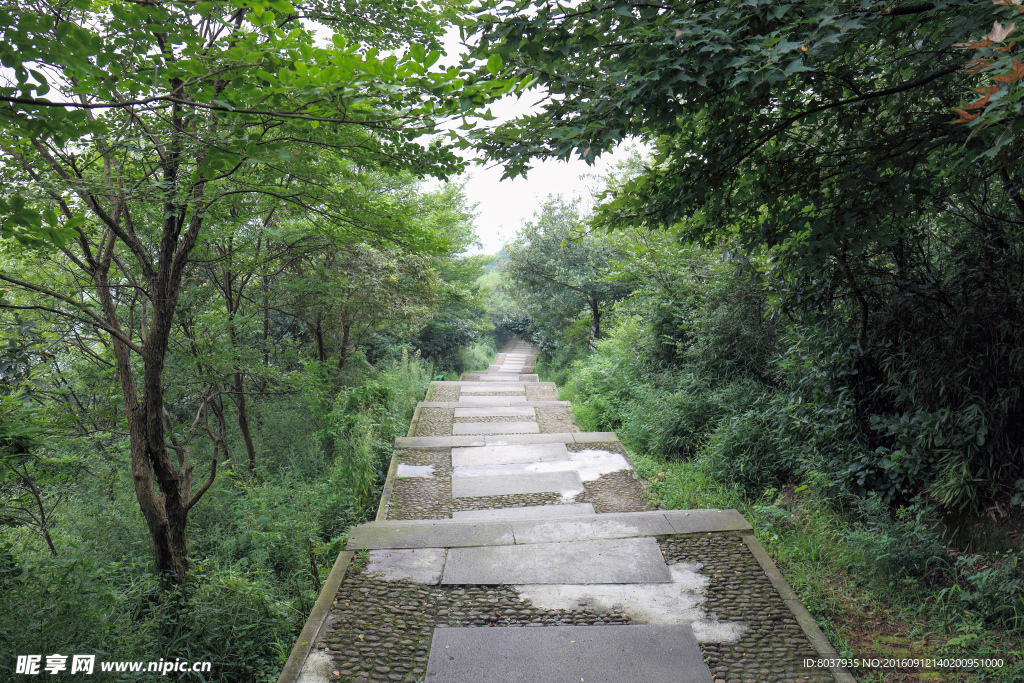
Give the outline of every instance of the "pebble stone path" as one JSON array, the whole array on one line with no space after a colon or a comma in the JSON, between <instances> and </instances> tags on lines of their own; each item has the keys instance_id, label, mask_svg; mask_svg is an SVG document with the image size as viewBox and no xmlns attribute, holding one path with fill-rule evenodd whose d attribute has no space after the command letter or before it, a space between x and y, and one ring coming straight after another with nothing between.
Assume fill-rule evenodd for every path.
<instances>
[{"instance_id":1,"label":"pebble stone path","mask_svg":"<svg viewBox=\"0 0 1024 683\"><path fill-rule=\"evenodd\" d=\"M279 683L340 681L360 683L522 683L614 683L630 681L649 683L759 683L853 681L846 670L806 667L804 660L836 655L756 542L749 524L734 510L659 511L651 504L627 454L613 433L582 433L552 383L537 381L535 348L521 341L508 344L485 371L467 373L456 382L434 382L416 410L408 437L398 439L377 520L352 529L348 543L350 563L331 573L345 577L324 590L336 592L313 627L304 651L298 644Z\"/></svg>"}]
</instances>

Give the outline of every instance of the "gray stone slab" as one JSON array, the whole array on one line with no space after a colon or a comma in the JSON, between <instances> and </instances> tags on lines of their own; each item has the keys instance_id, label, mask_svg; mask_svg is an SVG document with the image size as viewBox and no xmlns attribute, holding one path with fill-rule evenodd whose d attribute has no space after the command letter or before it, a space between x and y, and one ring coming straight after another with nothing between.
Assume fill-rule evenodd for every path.
<instances>
[{"instance_id":1,"label":"gray stone slab","mask_svg":"<svg viewBox=\"0 0 1024 683\"><path fill-rule=\"evenodd\" d=\"M436 584L440 581L446 557L446 550L442 548L421 548L417 549L379 549L369 551L369 562L365 568L364 572L379 574L385 581L397 581L402 580L422 584Z\"/></svg>"},{"instance_id":2,"label":"gray stone slab","mask_svg":"<svg viewBox=\"0 0 1024 683\"><path fill-rule=\"evenodd\" d=\"M436 628L433 634L425 679L427 683L595 683L710 683L714 680L691 628L685 624L668 626L640 625L564 626L541 628Z\"/></svg>"},{"instance_id":3,"label":"gray stone slab","mask_svg":"<svg viewBox=\"0 0 1024 683\"><path fill-rule=\"evenodd\" d=\"M537 444L548 443L573 443L573 435L569 433L544 433L540 434L524 434L492 435L484 436L484 445L488 446L511 445ZM457 444L460 445L482 445L480 444Z\"/></svg>"},{"instance_id":4,"label":"gray stone slab","mask_svg":"<svg viewBox=\"0 0 1024 683\"><path fill-rule=\"evenodd\" d=\"M467 417L529 417L536 418L536 410L531 406L511 406L501 407L493 406L487 407L455 408L454 412L454 418Z\"/></svg>"},{"instance_id":5,"label":"gray stone slab","mask_svg":"<svg viewBox=\"0 0 1024 683\"><path fill-rule=\"evenodd\" d=\"M487 445L486 437L465 435L463 436L414 437L402 437L396 438L394 444L395 448L437 448L454 447L483 446Z\"/></svg>"},{"instance_id":6,"label":"gray stone slab","mask_svg":"<svg viewBox=\"0 0 1024 683\"><path fill-rule=\"evenodd\" d=\"M576 443L598 443L619 442L617 435L613 432L588 432L586 433L573 433L572 436Z\"/></svg>"},{"instance_id":7,"label":"gray stone slab","mask_svg":"<svg viewBox=\"0 0 1024 683\"><path fill-rule=\"evenodd\" d=\"M460 395L473 394L481 394L497 392L513 392L521 394L525 396L525 390L522 382L512 382L498 383L486 382L477 382L475 383L468 383L460 388Z\"/></svg>"},{"instance_id":8,"label":"gray stone slab","mask_svg":"<svg viewBox=\"0 0 1024 683\"><path fill-rule=\"evenodd\" d=\"M528 520L513 523L513 532L517 544L559 542L666 535L674 533L674 528L662 512L650 512L648 513L623 513L599 514L575 517L571 519L535 521Z\"/></svg>"},{"instance_id":9,"label":"gray stone slab","mask_svg":"<svg viewBox=\"0 0 1024 683\"><path fill-rule=\"evenodd\" d=\"M449 520L428 519L380 521L361 525L352 531L350 548L419 548L488 545L532 545L561 542L647 537L677 533L669 517L687 511L657 511L622 513L594 513L592 504L573 504L458 512ZM721 524L708 523L690 528L690 532L732 530Z\"/></svg>"},{"instance_id":10,"label":"gray stone slab","mask_svg":"<svg viewBox=\"0 0 1024 683\"><path fill-rule=\"evenodd\" d=\"M519 422L477 422L453 423L453 435L504 434L538 434L540 431L538 422L533 421L523 421Z\"/></svg>"},{"instance_id":11,"label":"gray stone slab","mask_svg":"<svg viewBox=\"0 0 1024 683\"><path fill-rule=\"evenodd\" d=\"M681 510L665 511L665 516L672 525L675 533L692 533L726 531L746 531L753 528L738 511L734 509L723 510L713 509L695 509L693 510Z\"/></svg>"},{"instance_id":12,"label":"gray stone slab","mask_svg":"<svg viewBox=\"0 0 1024 683\"><path fill-rule=\"evenodd\" d=\"M511 372L503 373L485 373L477 376L478 381L485 382L521 382L520 374L517 372Z\"/></svg>"},{"instance_id":13,"label":"gray stone slab","mask_svg":"<svg viewBox=\"0 0 1024 683\"><path fill-rule=\"evenodd\" d=\"M425 548L447 548L469 546L510 545L515 543L511 525L507 523L475 524L454 523L450 520L435 520L435 524L411 523L385 520L381 522L371 522L354 527L350 532L346 548L350 550L364 549Z\"/></svg>"},{"instance_id":14,"label":"gray stone slab","mask_svg":"<svg viewBox=\"0 0 1024 683\"><path fill-rule=\"evenodd\" d=\"M558 492L567 495L573 495L584 490L578 472L573 470L542 473L533 473L475 476L452 476L452 497L471 497L552 492Z\"/></svg>"},{"instance_id":15,"label":"gray stone slab","mask_svg":"<svg viewBox=\"0 0 1024 683\"><path fill-rule=\"evenodd\" d=\"M458 402L463 405L479 405L502 406L509 406L515 404L526 403L525 396L472 396L460 395Z\"/></svg>"},{"instance_id":16,"label":"gray stone slab","mask_svg":"<svg viewBox=\"0 0 1024 683\"><path fill-rule=\"evenodd\" d=\"M449 552L442 578L442 584L606 584L631 583L666 583L671 581L671 575L655 539L650 537L501 546L454 548Z\"/></svg>"},{"instance_id":17,"label":"gray stone slab","mask_svg":"<svg viewBox=\"0 0 1024 683\"><path fill-rule=\"evenodd\" d=\"M573 504L547 505L477 510L456 511L452 513L454 521L519 521L537 519L553 519L596 514L592 503L577 503Z\"/></svg>"},{"instance_id":18,"label":"gray stone slab","mask_svg":"<svg viewBox=\"0 0 1024 683\"><path fill-rule=\"evenodd\" d=\"M500 407L514 407L518 408L531 407L559 406L566 407L571 406L569 401L525 401L522 397L514 396L475 396L470 398L472 402L447 401L449 402L437 401L421 402L417 404L418 408L432 407L439 408L457 408L461 409L481 407L485 408ZM473 402L483 400L484 402L479 406Z\"/></svg>"},{"instance_id":19,"label":"gray stone slab","mask_svg":"<svg viewBox=\"0 0 1024 683\"><path fill-rule=\"evenodd\" d=\"M515 446L493 446L452 448L452 467L476 466L498 464L516 464L565 460L569 459L569 453L564 442L541 444L531 444Z\"/></svg>"}]
</instances>

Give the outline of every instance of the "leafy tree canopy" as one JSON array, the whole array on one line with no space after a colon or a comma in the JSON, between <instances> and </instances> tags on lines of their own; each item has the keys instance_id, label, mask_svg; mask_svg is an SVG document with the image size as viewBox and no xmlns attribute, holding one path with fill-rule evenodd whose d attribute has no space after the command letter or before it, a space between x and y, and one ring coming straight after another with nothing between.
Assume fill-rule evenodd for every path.
<instances>
[{"instance_id":1,"label":"leafy tree canopy","mask_svg":"<svg viewBox=\"0 0 1024 683\"><path fill-rule=\"evenodd\" d=\"M688 238L706 240L738 229L748 244L773 243L798 233L806 244L801 258L816 259L847 245L884 240L893 225L920 215L920 210L995 177L1023 211L1019 180L1011 172L1019 157L1024 69L1015 42L1023 8L1017 0L904 2L814 0L792 3L764 0L652 3L616 0L591 0L580 4L522 0L482 3L471 31L476 37L476 57L496 53L502 74L531 78L546 96L541 111L498 127L476 143L491 156L505 161L507 175L523 174L533 158L579 156L589 161L632 135L651 140L656 151L647 171L623 187L603 212L609 223L672 224L687 218Z\"/></svg>"}]
</instances>

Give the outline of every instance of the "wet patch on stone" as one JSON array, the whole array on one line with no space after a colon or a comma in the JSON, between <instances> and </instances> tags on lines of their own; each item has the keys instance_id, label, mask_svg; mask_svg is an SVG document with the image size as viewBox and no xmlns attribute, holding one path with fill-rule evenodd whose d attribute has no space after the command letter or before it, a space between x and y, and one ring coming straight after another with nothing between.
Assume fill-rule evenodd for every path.
<instances>
[{"instance_id":1,"label":"wet patch on stone","mask_svg":"<svg viewBox=\"0 0 1024 683\"><path fill-rule=\"evenodd\" d=\"M330 614L328 625L315 647L333 663L329 680L364 683L411 683L424 679L432 633L436 627L539 627L572 625L630 624L629 618L620 613L599 611L583 606L567 609L553 609L521 599L510 586L429 586L402 581L386 582L363 571L350 571L340 588Z\"/></svg>"},{"instance_id":2,"label":"wet patch on stone","mask_svg":"<svg viewBox=\"0 0 1024 683\"><path fill-rule=\"evenodd\" d=\"M746 624L709 618L704 608L709 578L700 571L702 566L697 563L675 563L670 567L671 583L638 583L622 585L570 585L548 584L516 585L521 596L552 607L563 608L584 604L593 608L626 613L635 624L665 625L690 624L698 640L702 642L737 641L747 628Z\"/></svg>"},{"instance_id":3,"label":"wet patch on stone","mask_svg":"<svg viewBox=\"0 0 1024 683\"><path fill-rule=\"evenodd\" d=\"M806 669L802 664L803 659L819 657L792 614L738 534L694 534L665 537L659 542L669 566L679 563L701 563L701 574L709 578L703 607L709 616L723 622L742 622L749 627L736 642L703 643L702 647L711 670L718 680L730 682L751 680L768 683L803 681L821 683L834 680L827 670Z\"/></svg>"}]
</instances>

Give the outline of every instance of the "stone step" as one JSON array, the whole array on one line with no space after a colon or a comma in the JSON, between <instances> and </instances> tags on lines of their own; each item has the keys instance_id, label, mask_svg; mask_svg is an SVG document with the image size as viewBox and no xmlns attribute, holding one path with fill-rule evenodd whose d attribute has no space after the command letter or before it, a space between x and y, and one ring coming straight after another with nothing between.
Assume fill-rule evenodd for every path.
<instances>
[{"instance_id":1,"label":"stone step","mask_svg":"<svg viewBox=\"0 0 1024 683\"><path fill-rule=\"evenodd\" d=\"M453 435L480 435L509 434L540 434L539 424L535 421L518 421L516 422L457 422L453 424Z\"/></svg>"},{"instance_id":2,"label":"stone step","mask_svg":"<svg viewBox=\"0 0 1024 683\"><path fill-rule=\"evenodd\" d=\"M452 475L452 498L543 493L558 493L565 498L570 498L583 492L584 488L579 473L574 470L561 470L550 472L519 472L488 475L464 476Z\"/></svg>"},{"instance_id":3,"label":"stone step","mask_svg":"<svg viewBox=\"0 0 1024 683\"><path fill-rule=\"evenodd\" d=\"M498 407L500 406L468 407L456 408L454 411L454 418L479 417L529 417L536 418L536 411L534 406L516 406Z\"/></svg>"},{"instance_id":4,"label":"stone step","mask_svg":"<svg viewBox=\"0 0 1024 683\"><path fill-rule=\"evenodd\" d=\"M691 628L686 624L671 626L633 625L563 626L544 628L436 628L433 633L425 680L434 683L550 683L554 682L619 683L634 681L645 683L711 683L713 678Z\"/></svg>"},{"instance_id":5,"label":"stone step","mask_svg":"<svg viewBox=\"0 0 1024 683\"><path fill-rule=\"evenodd\" d=\"M547 443L607 443L618 442L617 436L612 432L586 432L582 433L509 434L505 435L479 435L400 437L395 439L394 447L399 449L434 448L484 446L517 445Z\"/></svg>"},{"instance_id":6,"label":"stone step","mask_svg":"<svg viewBox=\"0 0 1024 683\"><path fill-rule=\"evenodd\" d=\"M470 387L479 387L480 382L468 381L464 380L444 381L432 381L431 385L442 386L457 386L461 388ZM556 388L556 384L553 382L529 382L528 384L532 387L536 387L538 386ZM520 381L512 384L527 384L526 382Z\"/></svg>"},{"instance_id":7,"label":"stone step","mask_svg":"<svg viewBox=\"0 0 1024 683\"><path fill-rule=\"evenodd\" d=\"M453 408L457 409L476 408L525 407L569 407L572 403L568 401L524 401L521 397L505 396L476 396L472 397L463 397L473 399L469 401L443 402L439 401L419 402L416 408ZM477 401L493 401L493 403L485 403L477 406Z\"/></svg>"},{"instance_id":8,"label":"stone step","mask_svg":"<svg viewBox=\"0 0 1024 683\"><path fill-rule=\"evenodd\" d=\"M454 511L452 521L518 521L542 519L558 519L596 514L592 503L575 503L573 504L528 506L512 508Z\"/></svg>"},{"instance_id":9,"label":"stone step","mask_svg":"<svg viewBox=\"0 0 1024 683\"><path fill-rule=\"evenodd\" d=\"M696 509L692 510L663 510L644 512L583 514L559 519L486 520L474 519L381 521L361 524L350 531L347 549L426 548L445 548L493 545L526 545L540 543L614 539L653 536L752 530L749 524L736 510ZM550 508L568 507L555 505Z\"/></svg>"},{"instance_id":10,"label":"stone step","mask_svg":"<svg viewBox=\"0 0 1024 683\"><path fill-rule=\"evenodd\" d=\"M521 474L563 471L576 471L583 481L595 481L603 475L622 470L632 470L629 460L619 452L595 448L591 448L570 452L557 458L553 456L536 460L527 460L525 456L520 456L507 452L498 452L497 457L514 460L511 462L487 461L486 457L472 457L472 446L458 452L460 462L464 459L465 453L470 452L470 458L476 460L476 464L468 465L456 464L453 456L453 481L464 477L483 476L509 476ZM549 446L564 446L564 444L543 444ZM525 448L525 446L512 446L508 448ZM456 449L452 449L454 457Z\"/></svg>"},{"instance_id":11,"label":"stone step","mask_svg":"<svg viewBox=\"0 0 1024 683\"><path fill-rule=\"evenodd\" d=\"M564 442L555 443L514 446L457 447L452 449L452 463L454 467L466 467L501 464L519 464L569 460L569 453Z\"/></svg>"},{"instance_id":12,"label":"stone step","mask_svg":"<svg viewBox=\"0 0 1024 683\"><path fill-rule=\"evenodd\" d=\"M498 371L483 372L463 373L458 381L505 381L528 382L532 383L539 382L539 376L531 373Z\"/></svg>"},{"instance_id":13,"label":"stone step","mask_svg":"<svg viewBox=\"0 0 1024 683\"><path fill-rule=\"evenodd\" d=\"M500 392L513 392L525 395L525 383L518 381L514 382L503 382L499 383L487 382L467 382L461 383L460 390L460 394L478 394Z\"/></svg>"},{"instance_id":14,"label":"stone step","mask_svg":"<svg viewBox=\"0 0 1024 683\"><path fill-rule=\"evenodd\" d=\"M673 580L655 538L646 537L516 545L502 545L452 548L448 552L441 580L441 585L552 584L611 584L634 583L667 583Z\"/></svg>"},{"instance_id":15,"label":"stone step","mask_svg":"<svg viewBox=\"0 0 1024 683\"><path fill-rule=\"evenodd\" d=\"M510 405L529 404L525 396L525 392L520 396L511 396L507 395L497 396L467 395L459 395L458 404L465 405L492 405L497 406Z\"/></svg>"}]
</instances>

